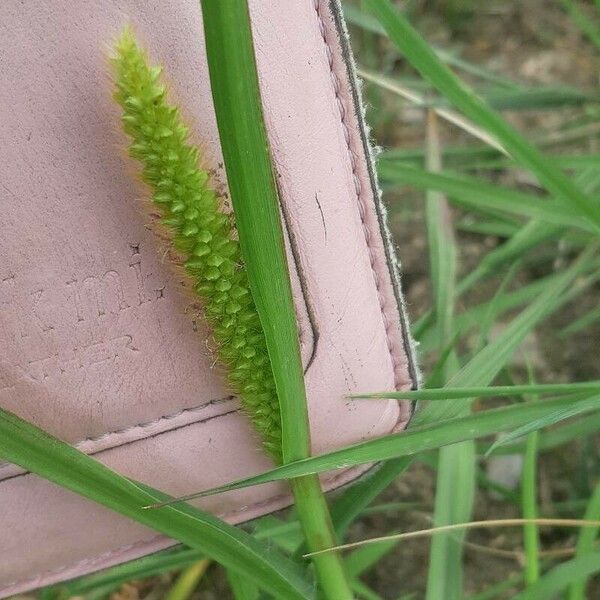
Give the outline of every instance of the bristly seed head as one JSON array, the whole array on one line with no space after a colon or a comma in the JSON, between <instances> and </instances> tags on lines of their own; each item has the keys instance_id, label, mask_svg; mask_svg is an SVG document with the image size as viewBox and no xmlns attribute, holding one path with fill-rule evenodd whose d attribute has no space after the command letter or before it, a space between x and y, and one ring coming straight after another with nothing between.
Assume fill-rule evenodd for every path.
<instances>
[{"instance_id":1,"label":"bristly seed head","mask_svg":"<svg viewBox=\"0 0 600 600\"><path fill-rule=\"evenodd\" d=\"M112 60L115 76L115 99L123 109L122 127L132 140L128 153L142 164L142 179L151 187L153 201L160 210L163 223L170 229L175 247L183 253L186 270L193 281L193 288L203 301L205 315L212 328L221 361L227 369L229 382L241 398L244 407L262 438L264 447L277 462L281 462L281 424L279 406L264 335L252 297L238 242L233 234L233 219L221 212L215 193L208 185L209 175L198 166L199 150L187 141L188 127L182 122L178 108L167 104L165 86L160 83L161 66L149 67L146 55L139 47L131 30L127 28L115 45L115 54Z\"/></svg>"}]
</instances>

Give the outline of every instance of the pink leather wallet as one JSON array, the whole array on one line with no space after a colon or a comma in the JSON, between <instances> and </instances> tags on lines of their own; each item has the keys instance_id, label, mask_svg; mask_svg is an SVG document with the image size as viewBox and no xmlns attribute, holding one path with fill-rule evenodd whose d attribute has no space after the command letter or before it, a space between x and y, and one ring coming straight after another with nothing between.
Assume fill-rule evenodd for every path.
<instances>
[{"instance_id":1,"label":"pink leather wallet","mask_svg":"<svg viewBox=\"0 0 600 600\"><path fill-rule=\"evenodd\" d=\"M163 261L164 243L151 231L138 199L145 191L135 186L108 74L106 49L125 24L132 23L154 62L164 64L172 100L184 108L219 190L225 195L226 185L210 91L198 1L76 0L4 1L0 4L0 223L0 404L126 475L176 495L209 488L268 469L270 465L235 398L230 395L213 364L209 333L181 292L180 274ZM348 401L347 393L411 388L416 383L395 260L386 230L349 50L338 4L327 0L249 1L265 116L279 183L306 378L314 453L404 428L410 409L405 403ZM9 464L0 464L0 598L113 565L165 548L175 542ZM235 524L291 504L286 486L273 484L203 499L198 505ZM324 476L323 485L329 490L357 477L365 469L350 469Z\"/></svg>"}]
</instances>

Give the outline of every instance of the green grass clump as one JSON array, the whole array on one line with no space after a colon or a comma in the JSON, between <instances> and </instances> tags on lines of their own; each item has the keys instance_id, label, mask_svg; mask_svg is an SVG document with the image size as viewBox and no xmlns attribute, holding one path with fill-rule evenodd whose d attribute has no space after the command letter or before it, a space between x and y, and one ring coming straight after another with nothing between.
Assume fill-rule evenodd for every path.
<instances>
[{"instance_id":1,"label":"green grass clump","mask_svg":"<svg viewBox=\"0 0 600 600\"><path fill-rule=\"evenodd\" d=\"M188 142L188 127L183 123L178 108L167 103L165 86L160 81L161 67L149 65L145 52L138 46L131 30L126 29L116 44L113 60L116 90L114 98L123 109L123 129L133 139L128 153L142 164L142 178L152 189L152 202L161 209L161 222L169 228L175 248L181 253L186 271L193 280L193 288L203 301L204 311L216 341L220 360L226 367L229 381L261 436L266 450L277 462L281 462L281 422L278 400L263 331L252 296L235 231L234 216L223 213L206 171L199 167L199 149Z\"/></svg>"}]
</instances>

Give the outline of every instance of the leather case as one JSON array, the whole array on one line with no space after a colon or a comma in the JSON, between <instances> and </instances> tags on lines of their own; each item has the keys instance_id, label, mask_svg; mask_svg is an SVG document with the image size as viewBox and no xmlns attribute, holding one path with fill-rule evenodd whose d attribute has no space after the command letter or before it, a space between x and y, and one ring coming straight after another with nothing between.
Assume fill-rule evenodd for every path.
<instances>
[{"instance_id":1,"label":"leather case","mask_svg":"<svg viewBox=\"0 0 600 600\"><path fill-rule=\"evenodd\" d=\"M164 64L171 100L183 107L224 198L226 185L210 91L198 1L82 0L4 0L0 5L0 340L0 405L74 445L122 473L178 496L267 470L271 466L213 363L208 331L180 291L180 274L163 261L164 244L152 231L138 199L146 193L135 185L112 93L106 58L108 46L126 23L132 23L154 62ZM352 64L338 5L325 0L250 0L250 5L264 111L279 183L306 378L314 453L405 428L410 407L394 401L348 401L347 393L411 388L416 383L395 264L384 223ZM157 551L175 542L9 464L0 464L0 598L64 580ZM198 505L235 524L291 504L286 486L272 484L203 499ZM357 477L365 469L350 469L323 477L324 486L330 490Z\"/></svg>"}]
</instances>

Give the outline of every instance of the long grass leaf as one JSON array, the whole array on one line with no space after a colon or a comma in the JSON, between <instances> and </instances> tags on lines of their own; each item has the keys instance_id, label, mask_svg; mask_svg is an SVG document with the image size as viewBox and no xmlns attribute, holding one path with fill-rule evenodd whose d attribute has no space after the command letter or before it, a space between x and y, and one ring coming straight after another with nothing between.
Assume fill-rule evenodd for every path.
<instances>
[{"instance_id":1,"label":"long grass leaf","mask_svg":"<svg viewBox=\"0 0 600 600\"><path fill-rule=\"evenodd\" d=\"M210 561L206 559L202 559L184 569L179 575L164 597L164 600L189 600L197 587L202 577L210 565Z\"/></svg>"},{"instance_id":2,"label":"long grass leaf","mask_svg":"<svg viewBox=\"0 0 600 600\"><path fill-rule=\"evenodd\" d=\"M104 598L117 589L123 584L134 579L144 579L167 572L183 569L203 558L203 553L197 550L180 546L175 549L171 549L119 565L94 574L85 576L59 585L55 587L57 598L63 599L78 596L85 596L87 600L90 595L94 598L99 597Z\"/></svg>"},{"instance_id":3,"label":"long grass leaf","mask_svg":"<svg viewBox=\"0 0 600 600\"><path fill-rule=\"evenodd\" d=\"M556 597L568 587L572 583L588 577L600 571L600 551L580 556L559 565L543 575L536 584L530 586L524 591L512 597L512 600L551 600Z\"/></svg>"},{"instance_id":4,"label":"long grass leaf","mask_svg":"<svg viewBox=\"0 0 600 600\"><path fill-rule=\"evenodd\" d=\"M202 0L203 24L213 99L231 198L234 208L242 253L246 264L250 286L264 332L281 412L283 462L304 458L310 454L310 437L303 372L294 305L285 250L277 187L263 115L247 1L222 0ZM334 533L327 506L316 477L309 477L290 482L308 546L313 549L333 543ZM333 555L326 561L317 560L315 565L322 591L329 598L340 600L352 597L340 557Z\"/></svg>"},{"instance_id":5,"label":"long grass leaf","mask_svg":"<svg viewBox=\"0 0 600 600\"><path fill-rule=\"evenodd\" d=\"M426 220L437 330L437 341L440 348L446 347L451 341L454 314L457 249L455 243L450 211L445 198L438 192L429 189L426 194ZM444 447L439 450L434 515L434 524L444 525L471 520L475 481L474 457L475 453L473 441L465 441L458 444ZM432 537L428 571L426 599L430 599L460 597L462 593L462 533L454 536L443 533ZM439 135L436 114L430 109L427 120L427 168L435 173L442 168ZM455 373L458 367L458 360L453 346L441 366L440 376L444 382ZM463 414L468 414L470 406L464 405Z\"/></svg>"},{"instance_id":6,"label":"long grass leaf","mask_svg":"<svg viewBox=\"0 0 600 600\"><path fill-rule=\"evenodd\" d=\"M538 452L543 452L550 451L558 447L579 439L583 439L600 431L600 413L596 412L595 413L587 414L585 418L572 420L567 422L562 422L559 426L547 431L540 432L538 447ZM497 455L516 454L522 454L525 450L525 444L518 442L498 447L495 451ZM483 455L489 446L481 444L479 447L479 453Z\"/></svg>"},{"instance_id":7,"label":"long grass leaf","mask_svg":"<svg viewBox=\"0 0 600 600\"><path fill-rule=\"evenodd\" d=\"M451 109L440 107L432 109L442 118L478 139L484 142L501 153L505 153L504 148L492 137L486 132ZM403 98L408 100L414 105L426 108L431 105L424 98L415 92L386 77L360 69L357 73L365 80L370 82Z\"/></svg>"},{"instance_id":8,"label":"long grass leaf","mask_svg":"<svg viewBox=\"0 0 600 600\"><path fill-rule=\"evenodd\" d=\"M554 413L564 406L565 399L523 404L484 411L464 417L451 419L419 426L402 432L362 442L324 454L315 456L284 465L258 475L216 488L176 499L180 501L274 481L283 480L311 473L318 473L330 470L413 455L465 440L474 439L513 429L535 420ZM581 413L598 409L598 395L590 398L576 400L572 404L573 409L577 408ZM156 503L157 508L163 503Z\"/></svg>"},{"instance_id":9,"label":"long grass leaf","mask_svg":"<svg viewBox=\"0 0 600 600\"><path fill-rule=\"evenodd\" d=\"M277 596L301 599L312 598L312 586L306 581L300 568L284 556L267 548L244 532L196 509L183 505L165 507L158 511L145 510L143 506L165 500L165 495L115 473L97 461L51 436L7 411L0 409L0 456L4 459L153 529L182 542L229 568L235 570Z\"/></svg>"},{"instance_id":10,"label":"long grass leaf","mask_svg":"<svg viewBox=\"0 0 600 600\"><path fill-rule=\"evenodd\" d=\"M590 327L600 319L600 308L596 308L591 310L571 323L566 327L560 331L558 337L563 338L567 337Z\"/></svg>"},{"instance_id":11,"label":"long grass leaf","mask_svg":"<svg viewBox=\"0 0 600 600\"><path fill-rule=\"evenodd\" d=\"M292 460L305 456L309 448L309 441L304 386L296 324L280 219L278 194L263 117L246 2L221 2L202 1L206 45L212 92L230 193L235 213L240 243L253 296L265 334L282 415L283 460Z\"/></svg>"},{"instance_id":12,"label":"long grass leaf","mask_svg":"<svg viewBox=\"0 0 600 600\"><path fill-rule=\"evenodd\" d=\"M444 165L450 170L467 171L486 169L515 168L520 166L509 158L500 156L499 152L488 146L480 145L464 145L454 146L448 145L443 149L442 156ZM379 162L400 163L411 165L423 169L425 158L425 151L419 148L390 148L382 151L378 158ZM580 171L592 167L597 173L600 157L597 153L574 154L552 154L553 159L564 169ZM592 190L584 190L589 194Z\"/></svg>"},{"instance_id":13,"label":"long grass leaf","mask_svg":"<svg viewBox=\"0 0 600 600\"><path fill-rule=\"evenodd\" d=\"M496 320L504 313L533 300L549 286L554 285L563 274L559 272L536 280L525 286L498 296L495 300L493 306L493 315ZM455 334L465 336L473 328L478 326L482 319L490 316L490 309L492 305L486 301L467 310L455 318ZM582 272L582 276L575 281L562 296L560 301L562 305L573 300L597 282L600 278L600 274L597 263L591 260L587 268ZM423 352L430 352L435 339L432 330L433 320L424 319L419 322L419 342Z\"/></svg>"},{"instance_id":14,"label":"long grass leaf","mask_svg":"<svg viewBox=\"0 0 600 600\"><path fill-rule=\"evenodd\" d=\"M434 526L439 527L468 521L472 518L475 490L475 448L472 439L441 448L439 453L434 514ZM453 534L443 531L434 533L432 537L428 572L426 596L427 600L435 600L439 598L457 599L463 596L463 570L462 565L464 529Z\"/></svg>"},{"instance_id":15,"label":"long grass leaf","mask_svg":"<svg viewBox=\"0 0 600 600\"><path fill-rule=\"evenodd\" d=\"M438 47L432 46L435 52L441 60L462 70L467 73L474 75L485 81L489 81L503 88L509 89L519 89L520 85L508 79L460 58L453 53ZM358 8L348 4L344 4L343 8L345 17L348 22L361 28L367 31L381 35L386 35L386 32L377 19L363 12Z\"/></svg>"},{"instance_id":16,"label":"long grass leaf","mask_svg":"<svg viewBox=\"0 0 600 600\"><path fill-rule=\"evenodd\" d=\"M585 218L592 224L596 231L600 231L600 206L596 204L585 194L555 165L553 160L541 153L499 115L490 108L444 64L439 60L429 46L415 30L401 13L396 10L388 0L365 0L365 6L374 14L386 31L392 41L406 58L447 100L467 117L496 137L497 141L507 150L518 163L530 169L551 194Z\"/></svg>"},{"instance_id":17,"label":"long grass leaf","mask_svg":"<svg viewBox=\"0 0 600 600\"><path fill-rule=\"evenodd\" d=\"M372 469L357 482L348 487L332 505L331 513L333 522L339 537L343 536L349 526L374 499L382 492L403 472L412 464L414 456L402 456L385 461Z\"/></svg>"},{"instance_id":18,"label":"long grass leaf","mask_svg":"<svg viewBox=\"0 0 600 600\"><path fill-rule=\"evenodd\" d=\"M514 234L508 241L484 256L475 269L464 278L460 283L457 289L459 296L471 288L481 279L493 273L501 266L515 260L546 241L558 238L565 233L565 227L561 225L556 225L541 221L532 220ZM593 166L593 171L587 169L577 175L576 181L586 192L594 192L596 188L596 168Z\"/></svg>"},{"instance_id":19,"label":"long grass leaf","mask_svg":"<svg viewBox=\"0 0 600 600\"><path fill-rule=\"evenodd\" d=\"M565 232L565 226L542 221L532 220L516 232L509 240L485 255L475 268L458 284L458 294L461 295L473 287L477 282L491 274L495 273L501 266L522 256L532 249L549 240L555 239Z\"/></svg>"},{"instance_id":20,"label":"long grass leaf","mask_svg":"<svg viewBox=\"0 0 600 600\"><path fill-rule=\"evenodd\" d=\"M447 194L454 203L475 211L481 208L503 211L520 216L538 219L556 225L568 225L596 233L596 229L586 221L578 217L570 208L550 199L544 199L534 195L504 187L487 183L475 178L444 173L436 173L396 164L392 167L384 163L379 166L378 171L384 183L390 183L414 186L424 190L433 189Z\"/></svg>"},{"instance_id":21,"label":"long grass leaf","mask_svg":"<svg viewBox=\"0 0 600 600\"><path fill-rule=\"evenodd\" d=\"M355 394L349 397L356 398L391 398L418 401L418 400L439 401L454 399L480 398L542 394L566 394L584 391L600 391L600 380L595 381L577 382L558 384L528 384L520 385L465 387L451 388L447 387L435 389L425 389L405 391L382 392L374 394Z\"/></svg>"},{"instance_id":22,"label":"long grass leaf","mask_svg":"<svg viewBox=\"0 0 600 600\"><path fill-rule=\"evenodd\" d=\"M445 197L438 191L430 189L426 192L425 218L427 229L427 236L429 251L430 272L433 289L434 307L438 329L438 342L440 347L446 347L452 335L452 322L454 313L455 297L455 283L457 267L457 251L452 223L452 216ZM441 169L441 153L436 113L428 110L427 117L427 166L430 171L438 173Z\"/></svg>"},{"instance_id":23,"label":"long grass leaf","mask_svg":"<svg viewBox=\"0 0 600 600\"><path fill-rule=\"evenodd\" d=\"M598 32L598 26L591 21L587 15L583 13L574 0L561 0L561 3L573 20L599 51L600 49L600 35Z\"/></svg>"},{"instance_id":24,"label":"long grass leaf","mask_svg":"<svg viewBox=\"0 0 600 600\"><path fill-rule=\"evenodd\" d=\"M227 570L227 579L228 581L235 600L260 600L260 591L256 585L239 576L239 574L231 570Z\"/></svg>"},{"instance_id":25,"label":"long grass leaf","mask_svg":"<svg viewBox=\"0 0 600 600\"><path fill-rule=\"evenodd\" d=\"M588 521L577 519L547 518L538 518L531 520L520 518L510 518L508 519L492 519L480 521L473 521L399 533L347 543L337 547L323 550L319 553L326 553L338 550L345 550L379 544L386 544L393 540L399 540L414 539L422 537L427 537L443 531L454 531L483 528L512 527L525 525L529 520L540 526L580 528L582 527L593 528L600 526L600 521ZM311 556L310 553L305 556Z\"/></svg>"},{"instance_id":26,"label":"long grass leaf","mask_svg":"<svg viewBox=\"0 0 600 600\"><path fill-rule=\"evenodd\" d=\"M485 456L489 456L498 448L515 440L537 431L547 426L555 424L577 415L579 411L568 406L565 406L554 413L543 417L539 421L535 420L522 426L517 428L510 432L502 436L492 444L485 454Z\"/></svg>"},{"instance_id":27,"label":"long grass leaf","mask_svg":"<svg viewBox=\"0 0 600 600\"><path fill-rule=\"evenodd\" d=\"M540 431L536 430L527 434L521 479L521 509L522 517L527 521L523 527L525 585L531 586L539 579L540 571L540 547L539 531L535 520L538 516L537 497L537 473L538 451ZM528 361L527 366L530 384L534 382L534 374L533 369ZM524 398L537 400L537 396L527 396Z\"/></svg>"},{"instance_id":28,"label":"long grass leaf","mask_svg":"<svg viewBox=\"0 0 600 600\"><path fill-rule=\"evenodd\" d=\"M526 336L537 324L564 303L564 293L578 276L596 251L596 246L589 246L566 271L558 276L552 286L548 286L541 294L506 327L498 337L480 351L449 380L448 387L460 387L468 385L484 385L491 382ZM414 424L434 421L459 414L465 405L462 399L443 403L430 403L414 416Z\"/></svg>"},{"instance_id":29,"label":"long grass leaf","mask_svg":"<svg viewBox=\"0 0 600 600\"><path fill-rule=\"evenodd\" d=\"M596 528L587 528L580 531L576 547L576 558L582 558L592 553L594 549L599 530L597 526ZM589 520L600 520L600 481L596 485L590 498L585 512L584 519ZM570 587L568 595L568 600L585 600L586 577L584 576L573 582Z\"/></svg>"},{"instance_id":30,"label":"long grass leaf","mask_svg":"<svg viewBox=\"0 0 600 600\"><path fill-rule=\"evenodd\" d=\"M539 436L539 431L534 431L527 436L521 486L522 516L529 522L524 525L525 571L525 580L528 586L534 584L539 578L539 538L538 529L535 520L537 516L537 451Z\"/></svg>"}]
</instances>

